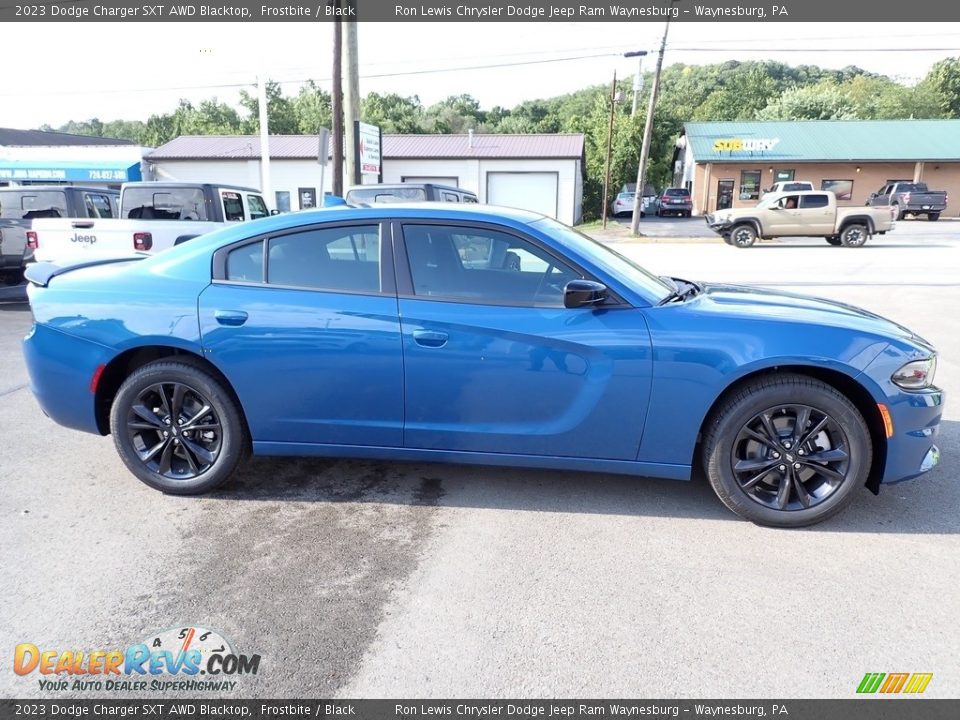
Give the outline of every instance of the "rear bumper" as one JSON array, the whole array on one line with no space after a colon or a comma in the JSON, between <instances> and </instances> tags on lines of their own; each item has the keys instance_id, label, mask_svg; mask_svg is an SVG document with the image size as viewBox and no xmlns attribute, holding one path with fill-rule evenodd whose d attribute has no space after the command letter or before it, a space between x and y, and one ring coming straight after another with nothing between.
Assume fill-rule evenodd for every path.
<instances>
[{"instance_id":1,"label":"rear bumper","mask_svg":"<svg viewBox=\"0 0 960 720\"><path fill-rule=\"evenodd\" d=\"M91 381L98 366L109 361L112 352L107 348L36 323L22 343L32 391L45 414L60 425L86 432L100 434L96 420L95 395L91 388Z\"/></svg>"}]
</instances>

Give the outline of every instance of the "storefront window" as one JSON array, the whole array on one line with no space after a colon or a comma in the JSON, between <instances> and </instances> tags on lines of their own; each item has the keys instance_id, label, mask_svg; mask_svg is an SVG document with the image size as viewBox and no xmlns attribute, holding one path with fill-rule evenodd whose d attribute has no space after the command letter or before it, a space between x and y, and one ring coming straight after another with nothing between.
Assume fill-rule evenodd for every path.
<instances>
[{"instance_id":1,"label":"storefront window","mask_svg":"<svg viewBox=\"0 0 960 720\"><path fill-rule=\"evenodd\" d=\"M759 198L760 188L761 171L758 170L754 171L742 171L740 182L740 200L755 200Z\"/></svg>"},{"instance_id":2,"label":"storefront window","mask_svg":"<svg viewBox=\"0 0 960 720\"><path fill-rule=\"evenodd\" d=\"M853 180L822 179L821 184L821 190L830 191L834 193L838 201L848 201L852 199Z\"/></svg>"}]
</instances>

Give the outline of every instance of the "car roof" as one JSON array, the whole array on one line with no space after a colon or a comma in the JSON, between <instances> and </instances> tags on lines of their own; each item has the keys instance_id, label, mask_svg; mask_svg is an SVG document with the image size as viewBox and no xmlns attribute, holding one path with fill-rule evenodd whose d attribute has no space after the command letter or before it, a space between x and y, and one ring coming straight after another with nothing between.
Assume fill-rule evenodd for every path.
<instances>
[{"instance_id":1,"label":"car roof","mask_svg":"<svg viewBox=\"0 0 960 720\"><path fill-rule=\"evenodd\" d=\"M260 190L251 187L214 183L169 182L157 181L140 181L124 183L124 187L132 188L210 188L232 190L250 192L261 194Z\"/></svg>"},{"instance_id":2,"label":"car roof","mask_svg":"<svg viewBox=\"0 0 960 720\"><path fill-rule=\"evenodd\" d=\"M450 185L431 183L384 183L378 184L357 185L349 187L346 192L358 190L367 190L420 188L430 188L467 193L471 195L476 195L473 191Z\"/></svg>"},{"instance_id":3,"label":"car roof","mask_svg":"<svg viewBox=\"0 0 960 720\"><path fill-rule=\"evenodd\" d=\"M43 192L72 190L115 194L119 194L119 190L108 188L92 186L66 185L27 185L23 186L13 186L0 188L0 192Z\"/></svg>"}]
</instances>

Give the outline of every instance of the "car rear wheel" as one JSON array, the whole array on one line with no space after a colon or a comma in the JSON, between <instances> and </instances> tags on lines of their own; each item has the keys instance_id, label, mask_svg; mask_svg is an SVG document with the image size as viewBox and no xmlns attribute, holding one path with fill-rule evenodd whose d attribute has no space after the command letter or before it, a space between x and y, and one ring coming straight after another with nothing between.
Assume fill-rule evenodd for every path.
<instances>
[{"instance_id":1,"label":"car rear wheel","mask_svg":"<svg viewBox=\"0 0 960 720\"><path fill-rule=\"evenodd\" d=\"M748 224L741 224L733 228L730 235L731 239L731 244L741 248L747 248L752 246L756 241L757 237L757 233L753 226Z\"/></svg>"},{"instance_id":2,"label":"car rear wheel","mask_svg":"<svg viewBox=\"0 0 960 720\"><path fill-rule=\"evenodd\" d=\"M819 522L837 513L851 501L856 488L865 484L872 460L871 438L863 418L851 402L834 388L818 380L800 375L785 374L770 376L753 381L734 394L710 417L704 436L704 465L709 482L721 501L735 513L758 524L779 527L801 527Z\"/></svg>"},{"instance_id":3,"label":"car rear wheel","mask_svg":"<svg viewBox=\"0 0 960 720\"><path fill-rule=\"evenodd\" d=\"M928 221L935 221L939 220L940 216L939 212L935 213L929 213L927 217L928 217Z\"/></svg>"},{"instance_id":4,"label":"car rear wheel","mask_svg":"<svg viewBox=\"0 0 960 720\"><path fill-rule=\"evenodd\" d=\"M111 430L118 453L129 470L147 485L170 494L187 495L207 492L226 482L246 455L249 444L247 428L233 396L209 373L191 363L179 361L158 361L144 366L133 372L120 387L111 410Z\"/></svg>"},{"instance_id":5,"label":"car rear wheel","mask_svg":"<svg viewBox=\"0 0 960 720\"><path fill-rule=\"evenodd\" d=\"M841 233L840 240L842 245L846 247L860 247L866 243L868 236L868 232L867 227L861 224L853 224L846 227Z\"/></svg>"}]
</instances>

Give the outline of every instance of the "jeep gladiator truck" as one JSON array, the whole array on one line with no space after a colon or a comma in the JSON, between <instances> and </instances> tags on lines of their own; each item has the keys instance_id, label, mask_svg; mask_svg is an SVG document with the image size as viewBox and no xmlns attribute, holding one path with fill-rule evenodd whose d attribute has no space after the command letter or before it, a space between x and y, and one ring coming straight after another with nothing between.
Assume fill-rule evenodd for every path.
<instances>
[{"instance_id":1,"label":"jeep gladiator truck","mask_svg":"<svg viewBox=\"0 0 960 720\"><path fill-rule=\"evenodd\" d=\"M835 195L828 191L802 191L767 194L754 208L730 209L721 210L706 216L708 226L723 237L726 243L742 248L750 247L760 238L789 237L824 237L829 244L850 247L861 247L871 235L884 234L893 228L891 213L887 208L838 208Z\"/></svg>"},{"instance_id":2,"label":"jeep gladiator truck","mask_svg":"<svg viewBox=\"0 0 960 720\"><path fill-rule=\"evenodd\" d=\"M936 221L945 210L948 202L948 195L946 191L930 191L926 184L921 182L894 182L886 185L877 192L870 195L866 205L889 207L897 220L902 220L907 215L917 216L925 214L929 221Z\"/></svg>"},{"instance_id":3,"label":"jeep gladiator truck","mask_svg":"<svg viewBox=\"0 0 960 720\"><path fill-rule=\"evenodd\" d=\"M27 234L36 218L116 218L120 193L116 190L93 187L71 186L32 186L0 187L0 275L6 283L15 283L20 281L24 267L33 259L33 249L27 245Z\"/></svg>"},{"instance_id":4,"label":"jeep gladiator truck","mask_svg":"<svg viewBox=\"0 0 960 720\"><path fill-rule=\"evenodd\" d=\"M198 183L136 182L123 185L120 194L120 214L118 219L52 219L35 221L28 235L28 245L32 248L35 261L57 262L129 256L141 252L156 253L231 223L266 217L269 212L259 191L250 188Z\"/></svg>"}]
</instances>

